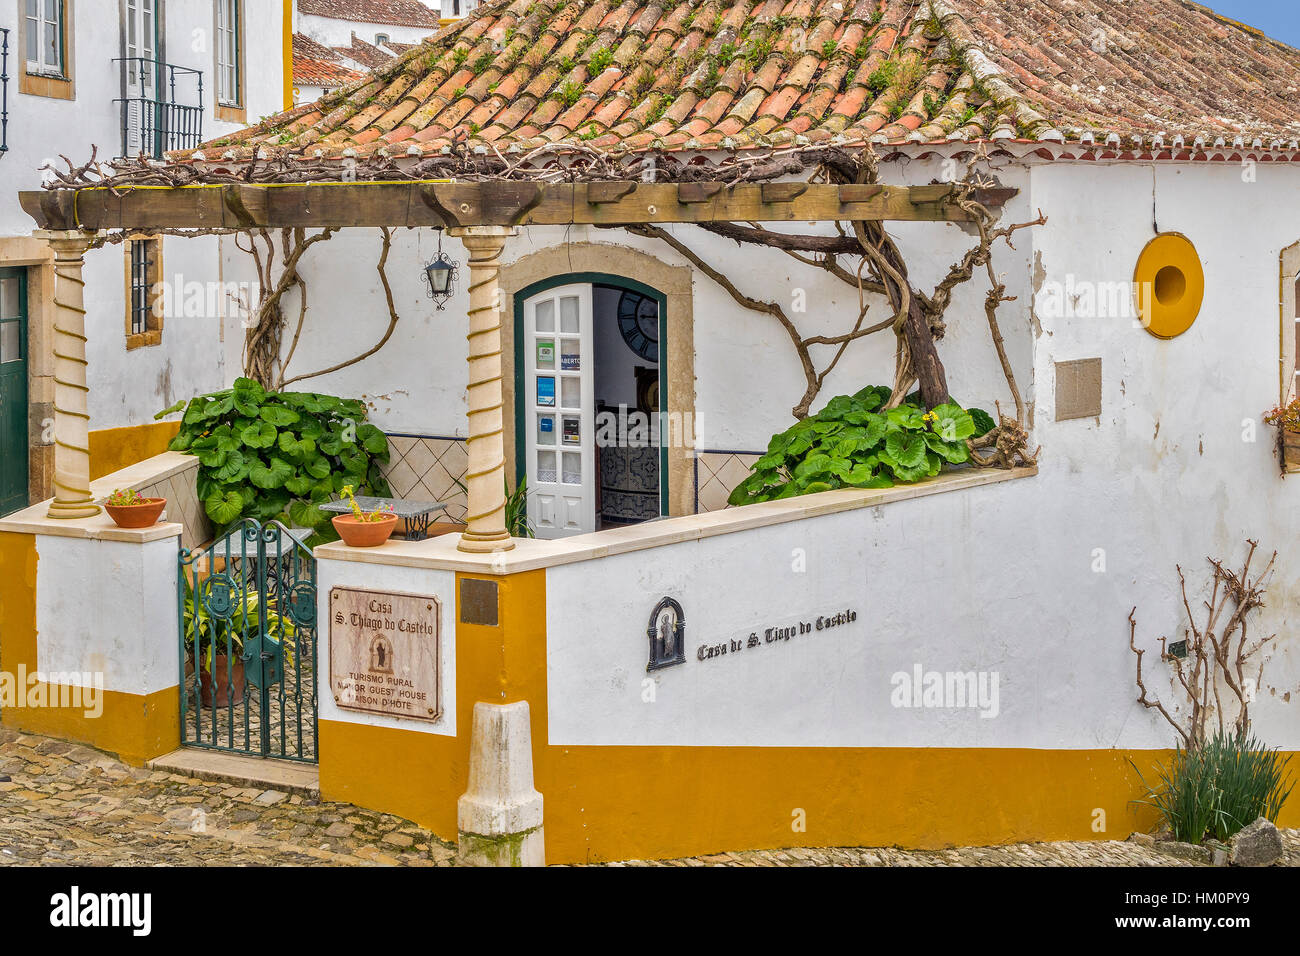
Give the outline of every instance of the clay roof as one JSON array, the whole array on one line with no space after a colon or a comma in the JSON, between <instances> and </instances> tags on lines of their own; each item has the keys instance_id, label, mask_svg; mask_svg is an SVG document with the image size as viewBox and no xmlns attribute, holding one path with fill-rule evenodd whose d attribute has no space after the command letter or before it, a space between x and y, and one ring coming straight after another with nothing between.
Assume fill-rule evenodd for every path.
<instances>
[{"instance_id":1,"label":"clay roof","mask_svg":"<svg viewBox=\"0 0 1300 956\"><path fill-rule=\"evenodd\" d=\"M445 28L363 81L220 142L245 156L260 143L285 144L306 156L426 155L442 151L459 135L473 147L511 152L546 144L578 143L614 151L917 143L988 139L1031 142L1184 141L1255 140L1282 148L1300 137L1300 52L1187 0L677 0L494 0Z\"/></svg>"},{"instance_id":2,"label":"clay roof","mask_svg":"<svg viewBox=\"0 0 1300 956\"><path fill-rule=\"evenodd\" d=\"M364 74L345 65L339 53L301 33L295 33L293 37L293 79L296 84L337 88L360 79Z\"/></svg>"},{"instance_id":3,"label":"clay roof","mask_svg":"<svg viewBox=\"0 0 1300 956\"><path fill-rule=\"evenodd\" d=\"M372 71L394 60L394 55L375 45L367 42L352 33L350 40L350 46L341 46L333 48L338 52L362 64Z\"/></svg>"},{"instance_id":4,"label":"clay roof","mask_svg":"<svg viewBox=\"0 0 1300 956\"><path fill-rule=\"evenodd\" d=\"M298 13L352 21L427 28L431 31L438 29L439 21L437 13L417 0L297 0Z\"/></svg>"}]
</instances>

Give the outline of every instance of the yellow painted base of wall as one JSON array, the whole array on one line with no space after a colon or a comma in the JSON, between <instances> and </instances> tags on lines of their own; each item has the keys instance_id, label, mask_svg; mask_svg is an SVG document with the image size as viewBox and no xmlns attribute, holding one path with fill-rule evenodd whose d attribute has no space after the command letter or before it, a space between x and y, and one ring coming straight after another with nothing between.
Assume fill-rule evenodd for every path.
<instances>
[{"instance_id":1,"label":"yellow painted base of wall","mask_svg":"<svg viewBox=\"0 0 1300 956\"><path fill-rule=\"evenodd\" d=\"M449 840L456 839L456 802L468 785L469 738L474 701L530 702L535 784L544 797L546 859L552 863L681 857L721 851L799 846L897 846L920 848L1061 840L1119 839L1155 828L1155 811L1132 803L1143 793L1134 765L1150 780L1152 766L1169 759L1171 751L914 748L580 747L548 746L544 571L491 578L499 584L499 626L457 625L457 738L336 721L320 722L320 785L323 799L341 800L406 817ZM1279 824L1300 827L1300 798L1286 807Z\"/></svg>"},{"instance_id":2,"label":"yellow painted base of wall","mask_svg":"<svg viewBox=\"0 0 1300 956\"><path fill-rule=\"evenodd\" d=\"M136 426L98 430L89 432L90 478L94 480L167 451L167 446L179 431L180 421L165 421Z\"/></svg>"},{"instance_id":3,"label":"yellow painted base of wall","mask_svg":"<svg viewBox=\"0 0 1300 956\"><path fill-rule=\"evenodd\" d=\"M180 746L179 710L179 687L173 687L144 696L104 690L102 713L97 717L87 717L85 708L6 708L0 715L0 724L12 729L75 741L115 754L128 764L141 767L149 760L175 750ZM61 688L46 684L45 691L49 698L55 699Z\"/></svg>"},{"instance_id":4,"label":"yellow painted base of wall","mask_svg":"<svg viewBox=\"0 0 1300 956\"><path fill-rule=\"evenodd\" d=\"M108 690L103 692L102 712L96 717L87 717L85 708L13 707L0 709L0 724L18 730L78 741L117 754L125 761L136 765L179 748L179 686L146 695L137 695ZM0 667L10 675L37 673L36 580L38 557L34 535L0 532ZM44 684L45 700L57 700L60 687Z\"/></svg>"},{"instance_id":5,"label":"yellow painted base of wall","mask_svg":"<svg viewBox=\"0 0 1300 956\"><path fill-rule=\"evenodd\" d=\"M891 748L535 747L535 784L544 797L546 857L549 864L671 858L726 851L803 846L897 846L920 849L1060 840L1120 840L1155 828L1155 811L1132 803L1142 792L1130 760L1150 779L1150 768L1171 755L1168 751ZM321 796L409 818L447 840L456 840L456 801L467 787L468 741L339 722L321 722ZM1300 827L1300 800L1284 809L1279 825Z\"/></svg>"},{"instance_id":6,"label":"yellow painted base of wall","mask_svg":"<svg viewBox=\"0 0 1300 956\"><path fill-rule=\"evenodd\" d=\"M319 780L322 799L348 803L405 817L430 830L446 841L457 840L457 799L467 789L469 740L344 722L321 720L318 725Z\"/></svg>"}]
</instances>

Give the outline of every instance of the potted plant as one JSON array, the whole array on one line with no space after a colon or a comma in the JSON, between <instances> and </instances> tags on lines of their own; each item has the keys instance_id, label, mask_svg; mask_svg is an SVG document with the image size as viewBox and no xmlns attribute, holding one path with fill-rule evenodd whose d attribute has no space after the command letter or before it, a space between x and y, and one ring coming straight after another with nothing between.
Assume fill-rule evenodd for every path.
<instances>
[{"instance_id":1,"label":"potted plant","mask_svg":"<svg viewBox=\"0 0 1300 956\"><path fill-rule=\"evenodd\" d=\"M1280 405L1265 413L1263 420L1266 424L1275 426L1279 429L1278 441L1283 473L1293 473L1300 472L1300 396L1285 405Z\"/></svg>"},{"instance_id":2,"label":"potted plant","mask_svg":"<svg viewBox=\"0 0 1300 956\"><path fill-rule=\"evenodd\" d=\"M122 528L134 529L149 527L156 523L167 502L166 498L152 498L139 495L136 491L128 489L118 489L105 499L104 504L105 509L116 525Z\"/></svg>"},{"instance_id":3,"label":"potted plant","mask_svg":"<svg viewBox=\"0 0 1300 956\"><path fill-rule=\"evenodd\" d=\"M186 574L184 616L187 679L193 677L196 661L198 666L200 705L204 707L225 707L243 700L246 688L245 665L242 654L245 636L257 633L263 624L259 608L259 596L256 591L241 593L229 618L214 617L200 600L196 600L190 577ZM292 666L294 659L296 628L292 620L280 614L274 599L267 598L265 623L267 636L281 645L285 667Z\"/></svg>"},{"instance_id":4,"label":"potted plant","mask_svg":"<svg viewBox=\"0 0 1300 956\"><path fill-rule=\"evenodd\" d=\"M383 544L389 539L399 520L389 507L385 506L370 512L364 511L357 503L352 485L345 485L341 490L342 496L349 502L352 513L334 517L331 522L347 546L354 547L375 547Z\"/></svg>"}]
</instances>

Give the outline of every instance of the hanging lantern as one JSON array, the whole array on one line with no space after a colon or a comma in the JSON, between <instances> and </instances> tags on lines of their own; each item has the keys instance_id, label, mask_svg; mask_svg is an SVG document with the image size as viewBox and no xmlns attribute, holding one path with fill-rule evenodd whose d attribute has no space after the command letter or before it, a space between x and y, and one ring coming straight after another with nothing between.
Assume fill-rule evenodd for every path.
<instances>
[{"instance_id":1,"label":"hanging lantern","mask_svg":"<svg viewBox=\"0 0 1300 956\"><path fill-rule=\"evenodd\" d=\"M441 245L442 230L438 229L438 252L435 258L425 267L423 280L427 287L429 297L434 299L438 311L444 310L445 303L454 292L454 285L458 272L458 265L443 253Z\"/></svg>"}]
</instances>

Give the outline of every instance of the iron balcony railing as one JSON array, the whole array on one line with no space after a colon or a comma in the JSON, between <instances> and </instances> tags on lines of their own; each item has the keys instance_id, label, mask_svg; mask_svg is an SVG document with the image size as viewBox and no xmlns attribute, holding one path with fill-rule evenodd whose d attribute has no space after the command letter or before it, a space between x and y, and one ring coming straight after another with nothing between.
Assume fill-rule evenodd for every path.
<instances>
[{"instance_id":1,"label":"iron balcony railing","mask_svg":"<svg viewBox=\"0 0 1300 956\"><path fill-rule=\"evenodd\" d=\"M115 58L113 62L122 65L124 88L131 94L114 101L121 106L122 157L134 157L142 153L160 160L167 151L197 147L202 142L204 108L202 71L160 62L149 58ZM178 103L178 80L185 94L196 102Z\"/></svg>"},{"instance_id":2,"label":"iron balcony railing","mask_svg":"<svg viewBox=\"0 0 1300 956\"><path fill-rule=\"evenodd\" d=\"M8 151L7 140L8 106L8 68L9 38L10 30L6 28L0 28L0 157Z\"/></svg>"}]
</instances>

